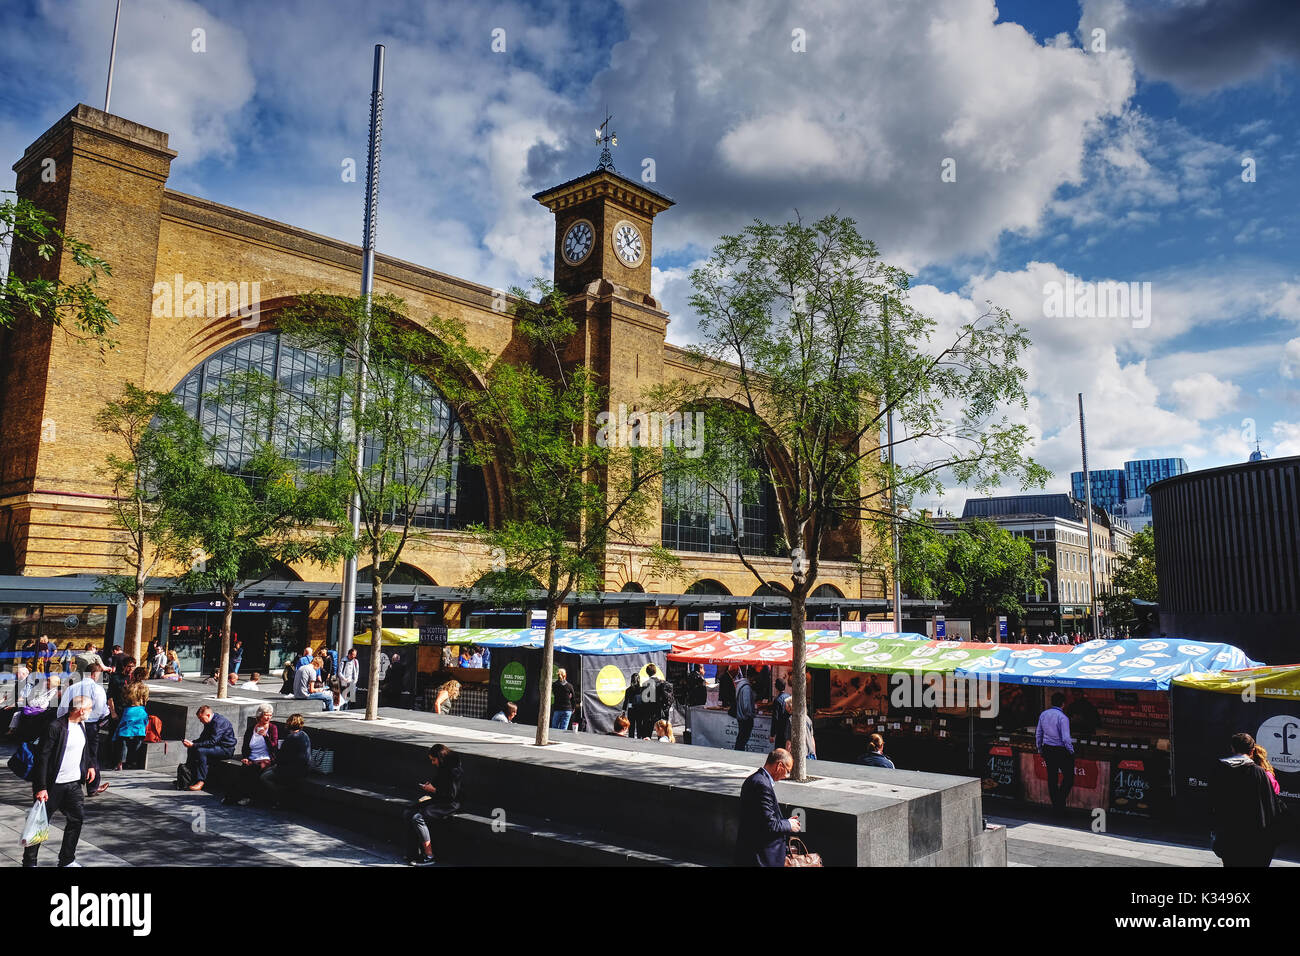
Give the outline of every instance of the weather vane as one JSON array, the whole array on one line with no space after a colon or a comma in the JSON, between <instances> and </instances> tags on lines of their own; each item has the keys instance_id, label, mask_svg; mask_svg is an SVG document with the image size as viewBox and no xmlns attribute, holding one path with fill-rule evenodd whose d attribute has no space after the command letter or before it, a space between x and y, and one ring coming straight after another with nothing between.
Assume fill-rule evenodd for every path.
<instances>
[{"instance_id":1,"label":"weather vane","mask_svg":"<svg viewBox=\"0 0 1300 956\"><path fill-rule=\"evenodd\" d=\"M597 169L605 169L614 170L611 148L618 145L617 136L610 125L612 117L607 113L604 121L595 131L595 142L602 147Z\"/></svg>"}]
</instances>

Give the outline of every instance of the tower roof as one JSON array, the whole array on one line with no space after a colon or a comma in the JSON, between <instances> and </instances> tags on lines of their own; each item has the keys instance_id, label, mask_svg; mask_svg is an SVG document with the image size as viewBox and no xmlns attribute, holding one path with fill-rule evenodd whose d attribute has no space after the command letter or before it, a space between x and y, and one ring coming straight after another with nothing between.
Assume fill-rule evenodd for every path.
<instances>
[{"instance_id":1,"label":"tower roof","mask_svg":"<svg viewBox=\"0 0 1300 956\"><path fill-rule=\"evenodd\" d=\"M554 211L597 196L611 196L652 217L675 204L672 199L648 187L642 183L631 180L609 169L597 169L566 182L534 194L532 198Z\"/></svg>"}]
</instances>

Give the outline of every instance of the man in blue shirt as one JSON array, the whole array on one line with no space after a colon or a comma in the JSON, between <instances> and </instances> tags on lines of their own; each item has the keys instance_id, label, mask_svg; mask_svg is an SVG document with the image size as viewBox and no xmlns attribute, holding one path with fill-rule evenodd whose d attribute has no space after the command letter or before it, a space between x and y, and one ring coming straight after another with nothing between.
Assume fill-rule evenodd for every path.
<instances>
[{"instance_id":1,"label":"man in blue shirt","mask_svg":"<svg viewBox=\"0 0 1300 956\"><path fill-rule=\"evenodd\" d=\"M1059 691L1052 695L1051 706L1040 714L1036 730L1036 744L1046 764L1049 796L1056 813L1064 813L1068 797L1074 783L1074 764L1075 758L1071 736L1069 719L1062 709L1066 696ZM1063 778L1058 783L1058 773Z\"/></svg>"}]
</instances>

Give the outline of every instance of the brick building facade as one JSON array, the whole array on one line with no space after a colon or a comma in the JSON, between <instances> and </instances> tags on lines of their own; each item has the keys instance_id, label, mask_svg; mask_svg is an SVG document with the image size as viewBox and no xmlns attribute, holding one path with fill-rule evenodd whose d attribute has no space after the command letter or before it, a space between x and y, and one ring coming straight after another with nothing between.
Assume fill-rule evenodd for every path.
<instances>
[{"instance_id":1,"label":"brick building facade","mask_svg":"<svg viewBox=\"0 0 1300 956\"><path fill-rule=\"evenodd\" d=\"M0 367L0 438L6 451L0 464L0 574L44 577L113 572L112 535L105 506L107 487L98 471L110 447L93 426L93 414L129 383L171 392L207 360L257 335L274 332L276 311L309 291L357 295L361 262L360 247L166 188L173 152L166 134L80 104L45 132L15 164L18 194L55 215L59 227L89 244L113 269L100 286L119 322L117 349L104 355L45 324L26 323L6 332ZM597 170L535 196L556 215L555 280L579 325L571 357L595 368L609 390L610 406L629 405L654 384L699 375L683 351L665 342L669 317L650 292L653 219L672 205L671 200L610 170ZM390 257L377 256L375 292L399 295L416 321L436 315L463 323L469 341L497 360L528 361L526 350L494 289ZM680 594L702 579L734 595L753 595L758 583L733 554L682 551L688 574L676 581L651 578L637 553L624 549L607 555L606 589ZM432 543L411 546L402 557L414 579L442 586L468 586L490 566L489 557L475 540L453 529L435 533ZM884 597L879 581L860 577L851 559L864 550L866 528L851 522L839 529L822 564L821 582L846 599ZM202 311L174 301L169 315L155 315L155 283L172 284L177 278L233 294L207 297ZM313 640L327 637L337 603L316 601L301 609ZM494 520L509 493L488 466L482 476L487 519ZM73 278L76 267L57 257L50 264L15 259L14 269ZM285 578L337 584L342 568L285 568ZM618 624L618 610L583 608L569 624ZM753 559L776 583L789 578L788 558L758 555ZM246 283L261 293L253 311L239 309L230 283ZM647 615L646 626L677 626L677 610L659 607ZM160 630L158 601L147 613L146 638ZM466 623L455 605L445 605L440 612L450 626Z\"/></svg>"}]
</instances>

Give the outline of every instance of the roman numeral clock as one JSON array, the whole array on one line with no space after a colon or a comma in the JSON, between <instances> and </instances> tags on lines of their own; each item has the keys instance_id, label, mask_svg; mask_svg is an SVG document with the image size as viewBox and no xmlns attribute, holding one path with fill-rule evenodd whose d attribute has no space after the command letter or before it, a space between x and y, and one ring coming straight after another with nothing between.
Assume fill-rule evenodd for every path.
<instances>
[{"instance_id":1,"label":"roman numeral clock","mask_svg":"<svg viewBox=\"0 0 1300 956\"><path fill-rule=\"evenodd\" d=\"M554 212L556 225L555 284L563 293L574 295L586 291L603 295L611 293L634 302L658 308L650 293L652 223L655 216L672 205L673 201L645 184L623 177L613 166L612 149L619 144L607 118L596 131L596 143L602 147L599 164L594 171L534 195L535 199Z\"/></svg>"}]
</instances>

